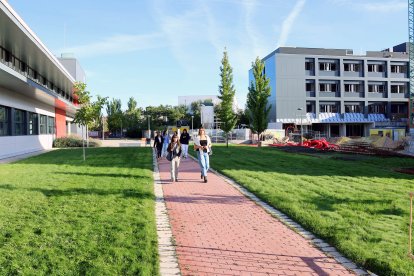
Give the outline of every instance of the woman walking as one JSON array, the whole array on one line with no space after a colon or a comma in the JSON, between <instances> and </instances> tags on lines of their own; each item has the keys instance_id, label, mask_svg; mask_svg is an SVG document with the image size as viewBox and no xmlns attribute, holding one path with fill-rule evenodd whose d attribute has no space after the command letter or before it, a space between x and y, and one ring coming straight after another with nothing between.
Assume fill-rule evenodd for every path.
<instances>
[{"instance_id":1,"label":"woman walking","mask_svg":"<svg viewBox=\"0 0 414 276\"><path fill-rule=\"evenodd\" d=\"M174 134L171 139L171 143L169 144L167 150L169 156L170 154L171 168L171 181L179 182L178 181L178 170L180 163L180 158L182 151L180 143L178 139L178 136Z\"/></svg>"},{"instance_id":2,"label":"woman walking","mask_svg":"<svg viewBox=\"0 0 414 276\"><path fill-rule=\"evenodd\" d=\"M209 136L205 134L205 130L202 126L199 130L198 135L194 140L194 148L197 152L198 159L201 170L201 179L204 179L204 182L207 183L207 173L209 169L209 153L211 149L211 140Z\"/></svg>"},{"instance_id":3,"label":"woman walking","mask_svg":"<svg viewBox=\"0 0 414 276\"><path fill-rule=\"evenodd\" d=\"M182 147L183 154L182 154L184 158L187 158L188 156L188 146L190 138L190 135L188 134L186 129L185 128L180 136L180 143Z\"/></svg>"},{"instance_id":4,"label":"woman walking","mask_svg":"<svg viewBox=\"0 0 414 276\"><path fill-rule=\"evenodd\" d=\"M153 147L157 150L157 158L158 160L161 156L161 155L163 144L163 138L160 134L160 132L157 132L157 134L155 138L154 139L154 143Z\"/></svg>"},{"instance_id":5,"label":"woman walking","mask_svg":"<svg viewBox=\"0 0 414 276\"><path fill-rule=\"evenodd\" d=\"M170 138L167 130L166 129L163 133L163 140L162 153L162 157L165 157L167 153L167 149L170 142Z\"/></svg>"}]
</instances>

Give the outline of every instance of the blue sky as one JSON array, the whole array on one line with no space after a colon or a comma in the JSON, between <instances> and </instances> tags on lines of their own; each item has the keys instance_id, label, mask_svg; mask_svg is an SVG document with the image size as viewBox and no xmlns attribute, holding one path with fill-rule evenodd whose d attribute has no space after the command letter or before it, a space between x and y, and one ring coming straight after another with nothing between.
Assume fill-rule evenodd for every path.
<instances>
[{"instance_id":1,"label":"blue sky","mask_svg":"<svg viewBox=\"0 0 414 276\"><path fill-rule=\"evenodd\" d=\"M112 98L121 98L124 107L129 97L133 96L141 106L164 104L176 105L178 96L193 95L218 94L219 68L224 48L226 46L233 69L237 100L241 108L245 105L248 83L248 70L256 56L263 57L280 46L287 46L353 49L356 54L372 50L381 50L408 40L407 0L239 0L90 0L53 0L8 0L11 5L54 54L58 56L63 52L73 52L86 72L88 89L93 93Z\"/></svg>"}]
</instances>

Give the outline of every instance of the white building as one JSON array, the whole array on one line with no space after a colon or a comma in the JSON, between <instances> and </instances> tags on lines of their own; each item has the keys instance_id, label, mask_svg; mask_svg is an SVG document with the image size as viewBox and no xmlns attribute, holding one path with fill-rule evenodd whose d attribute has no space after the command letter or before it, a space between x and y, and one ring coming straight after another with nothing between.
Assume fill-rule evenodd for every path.
<instances>
[{"instance_id":1,"label":"white building","mask_svg":"<svg viewBox=\"0 0 414 276\"><path fill-rule=\"evenodd\" d=\"M73 86L75 79L70 73L48 49L5 0L0 0L0 128L0 158L4 158L17 155L51 148L54 137L61 137L68 134L71 122L77 109L77 102L73 94Z\"/></svg>"}]
</instances>

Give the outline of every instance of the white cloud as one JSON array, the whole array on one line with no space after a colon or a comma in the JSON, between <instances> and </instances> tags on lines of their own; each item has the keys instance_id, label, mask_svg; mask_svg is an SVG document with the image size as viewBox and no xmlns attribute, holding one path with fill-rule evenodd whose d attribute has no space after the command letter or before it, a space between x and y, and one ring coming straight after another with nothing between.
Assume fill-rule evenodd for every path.
<instances>
[{"instance_id":1,"label":"white cloud","mask_svg":"<svg viewBox=\"0 0 414 276\"><path fill-rule=\"evenodd\" d=\"M306 2L306 0L299 0L295 5L291 11L288 16L283 22L277 45L277 47L284 46L286 46L285 45L287 41L293 25L294 24L296 19L302 10Z\"/></svg>"},{"instance_id":2,"label":"white cloud","mask_svg":"<svg viewBox=\"0 0 414 276\"><path fill-rule=\"evenodd\" d=\"M125 35L127 34L113 36L103 39L102 41L61 49L57 51L61 53L66 52L74 53L77 58L86 58L104 55L118 54L162 47L164 46L163 37L161 34L153 33L155 34L135 35Z\"/></svg>"}]
</instances>

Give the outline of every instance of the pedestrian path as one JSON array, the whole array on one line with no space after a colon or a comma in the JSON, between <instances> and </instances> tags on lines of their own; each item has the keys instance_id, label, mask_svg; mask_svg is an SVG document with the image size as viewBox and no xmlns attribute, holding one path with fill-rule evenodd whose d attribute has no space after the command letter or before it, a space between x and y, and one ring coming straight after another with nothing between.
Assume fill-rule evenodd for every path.
<instances>
[{"instance_id":1,"label":"pedestrian path","mask_svg":"<svg viewBox=\"0 0 414 276\"><path fill-rule=\"evenodd\" d=\"M200 178L200 170L198 164L190 159L182 160L179 172L179 182L170 182L169 162L164 159L159 162L159 171L175 244L179 265L182 275L354 275L333 259L314 247L304 238L283 224L218 176L209 172L208 183L203 183Z\"/></svg>"}]
</instances>

